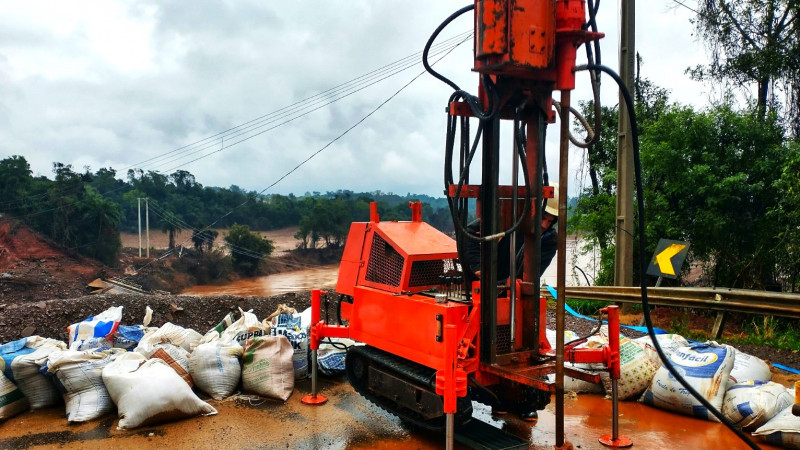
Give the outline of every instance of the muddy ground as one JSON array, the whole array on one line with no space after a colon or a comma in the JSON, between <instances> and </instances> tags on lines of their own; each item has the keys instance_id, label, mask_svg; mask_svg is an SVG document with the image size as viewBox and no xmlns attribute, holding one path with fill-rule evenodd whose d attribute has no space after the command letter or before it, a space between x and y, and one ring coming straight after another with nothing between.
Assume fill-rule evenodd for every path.
<instances>
[{"instance_id":1,"label":"muddy ground","mask_svg":"<svg viewBox=\"0 0 800 450\"><path fill-rule=\"evenodd\" d=\"M152 327L170 322L204 332L220 321L228 312L252 309L261 319L274 312L278 304L286 304L301 311L311 305L309 292L300 292L271 297L236 297L230 296L204 297L169 295L88 295L87 283L98 277L122 276L135 272L145 283L159 276L171 279L175 286L185 287L185 278L171 270L172 259L156 261L138 258L138 249L126 248L117 268L110 268L93 261L60 249L19 222L0 217L0 343L35 334L65 340L67 326L103 311L111 306L124 306L123 324L140 324L147 305L154 310ZM337 259L334 253L292 251L296 245L293 228L264 233L265 237L272 239L276 245L276 257L270 260L271 271L291 270L299 264L325 264ZM657 308L653 314L655 325L670 331L675 321L685 321L692 330L710 330L714 316L681 309ZM741 350L767 360L800 369L800 353L796 350L777 350L771 347L735 345ZM565 328L585 336L593 327L594 323L567 315ZM162 233L152 233L151 247L165 246L167 236ZM734 318L728 321L725 337L742 333ZM641 314L622 318L624 323L638 326ZM125 235L122 240L129 244L138 241L138 235ZM554 328L554 314L550 314L549 327ZM636 337L638 333L625 330L626 334Z\"/></svg>"}]
</instances>

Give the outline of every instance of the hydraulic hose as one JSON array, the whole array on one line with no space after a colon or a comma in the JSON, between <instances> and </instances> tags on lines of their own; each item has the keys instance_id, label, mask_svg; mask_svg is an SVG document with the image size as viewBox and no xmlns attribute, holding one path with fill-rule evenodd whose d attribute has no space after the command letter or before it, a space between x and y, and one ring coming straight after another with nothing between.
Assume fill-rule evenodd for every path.
<instances>
[{"instance_id":1,"label":"hydraulic hose","mask_svg":"<svg viewBox=\"0 0 800 450\"><path fill-rule=\"evenodd\" d=\"M643 314L649 336L663 364L676 380L718 419L736 434L743 441L754 450L761 448L741 430L737 427L698 392L681 376L666 356L656 338L653 327L647 295L647 285L644 279L647 269L645 249L646 245L644 211L644 199L642 181L638 128L635 113L634 103L629 91L620 77L612 70L606 66L595 64L576 66L575 71L592 70L599 70L611 76L618 85L629 111L631 132L633 140L633 154L636 185L639 238L639 257L640 273L642 278L641 291Z\"/></svg>"}]
</instances>

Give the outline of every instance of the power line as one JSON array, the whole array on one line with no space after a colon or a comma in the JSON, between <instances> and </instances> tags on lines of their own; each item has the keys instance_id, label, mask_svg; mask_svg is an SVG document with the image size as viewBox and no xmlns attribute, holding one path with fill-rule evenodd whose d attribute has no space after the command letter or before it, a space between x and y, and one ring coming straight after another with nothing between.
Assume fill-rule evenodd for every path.
<instances>
[{"instance_id":1,"label":"power line","mask_svg":"<svg viewBox=\"0 0 800 450\"><path fill-rule=\"evenodd\" d=\"M238 144L297 119L340 100L400 73L420 63L416 54L406 57L325 91L302 100L221 132L192 144L187 145L145 161L141 168L149 166L162 166L188 158L207 150L213 150L208 154L160 172L169 172ZM448 52L456 45L463 41L466 36L471 36L473 32L466 32L449 39L438 46L436 54ZM226 144L227 139L235 139L234 143ZM277 122L277 124L264 130L264 128Z\"/></svg>"},{"instance_id":2,"label":"power line","mask_svg":"<svg viewBox=\"0 0 800 450\"><path fill-rule=\"evenodd\" d=\"M411 84L427 72L423 70L415 76L372 110L322 147L314 152L305 159L275 181L257 193L258 196L262 194L296 171L301 167L348 133L369 118ZM202 230L203 231L210 229L220 221L231 214L237 209L245 205L250 202L249 196L245 201L228 211ZM434 65L440 61L456 48L468 40L469 35L460 42L451 48L431 64ZM141 267L140 270L152 263L152 260Z\"/></svg>"}]
</instances>

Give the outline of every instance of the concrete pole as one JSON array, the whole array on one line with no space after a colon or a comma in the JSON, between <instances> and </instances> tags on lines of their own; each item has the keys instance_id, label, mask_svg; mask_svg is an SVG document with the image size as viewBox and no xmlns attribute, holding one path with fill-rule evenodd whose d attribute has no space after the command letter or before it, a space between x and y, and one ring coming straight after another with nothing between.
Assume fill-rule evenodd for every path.
<instances>
[{"instance_id":1,"label":"concrete pole","mask_svg":"<svg viewBox=\"0 0 800 450\"><path fill-rule=\"evenodd\" d=\"M619 116L617 166L616 238L615 259L615 286L633 286L633 234L634 230L633 215L633 193L634 177L633 154L633 140L630 127L630 116L625 106L624 99L620 91L619 100ZM621 7L620 76L630 92L634 95L635 28L635 0L622 0Z\"/></svg>"},{"instance_id":2,"label":"concrete pole","mask_svg":"<svg viewBox=\"0 0 800 450\"><path fill-rule=\"evenodd\" d=\"M149 203L148 198L145 198L146 206L146 240L147 246L146 255L148 259L149 257L150 242L149 237Z\"/></svg>"},{"instance_id":3,"label":"concrete pole","mask_svg":"<svg viewBox=\"0 0 800 450\"><path fill-rule=\"evenodd\" d=\"M141 198L137 198L138 208L138 235L139 253L139 257L143 256L142 255L142 239L141 218Z\"/></svg>"}]
</instances>

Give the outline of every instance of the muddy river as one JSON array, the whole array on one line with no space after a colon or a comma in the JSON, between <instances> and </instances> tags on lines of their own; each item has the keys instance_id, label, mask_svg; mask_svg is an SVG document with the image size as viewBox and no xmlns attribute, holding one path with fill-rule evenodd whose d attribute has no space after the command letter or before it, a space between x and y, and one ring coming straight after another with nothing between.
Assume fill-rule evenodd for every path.
<instances>
[{"instance_id":1,"label":"muddy river","mask_svg":"<svg viewBox=\"0 0 800 450\"><path fill-rule=\"evenodd\" d=\"M270 296L290 292L308 291L315 288L326 289L334 288L337 280L339 264L313 267L266 276L242 279L223 286L207 285L198 285L183 291L182 294L205 296L229 295L248 296Z\"/></svg>"}]
</instances>

